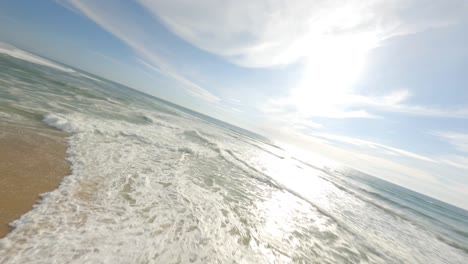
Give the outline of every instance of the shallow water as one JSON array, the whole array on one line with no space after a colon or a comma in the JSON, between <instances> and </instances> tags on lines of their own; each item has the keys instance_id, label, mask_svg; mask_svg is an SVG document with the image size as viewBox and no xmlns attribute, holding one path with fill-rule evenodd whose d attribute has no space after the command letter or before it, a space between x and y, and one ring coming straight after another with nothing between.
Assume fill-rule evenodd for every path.
<instances>
[{"instance_id":1,"label":"shallow water","mask_svg":"<svg viewBox=\"0 0 468 264\"><path fill-rule=\"evenodd\" d=\"M72 174L65 178L57 190L43 195L44 200L31 211L12 223L15 228L8 236L0 241L0 263L468 263L468 212L348 168L332 167L299 159L263 138L122 86L76 70L62 71L0 54L0 119L34 123L42 122L70 133L68 156L72 166Z\"/></svg>"}]
</instances>

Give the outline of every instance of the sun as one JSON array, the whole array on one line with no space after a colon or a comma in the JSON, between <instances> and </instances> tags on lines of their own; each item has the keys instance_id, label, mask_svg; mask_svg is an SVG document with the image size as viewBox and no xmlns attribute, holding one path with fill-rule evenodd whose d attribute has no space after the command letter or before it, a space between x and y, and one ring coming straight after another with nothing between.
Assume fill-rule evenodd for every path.
<instances>
[{"instance_id":1,"label":"sun","mask_svg":"<svg viewBox=\"0 0 468 264\"><path fill-rule=\"evenodd\" d=\"M371 34L349 34L351 35L331 36L325 36L312 39L309 46L311 50L305 60L302 77L302 79L296 87L291 90L290 97L290 103L296 106L298 112L311 116L339 117L345 107L349 104L358 99L353 94L353 86L362 74L365 64L368 52L376 46L377 42L375 37Z\"/></svg>"}]
</instances>

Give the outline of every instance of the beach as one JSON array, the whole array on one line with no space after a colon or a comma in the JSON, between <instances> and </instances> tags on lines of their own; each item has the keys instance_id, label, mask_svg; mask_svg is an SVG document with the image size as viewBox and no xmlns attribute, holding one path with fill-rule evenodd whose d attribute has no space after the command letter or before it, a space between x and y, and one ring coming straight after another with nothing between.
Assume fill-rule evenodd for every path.
<instances>
[{"instance_id":1,"label":"beach","mask_svg":"<svg viewBox=\"0 0 468 264\"><path fill-rule=\"evenodd\" d=\"M266 138L232 125L98 77L88 78L82 71L64 71L6 56L0 56L0 192L0 216L2 235L11 230L0 242L0 263L293 263L468 263L468 211L391 183L360 171L296 153Z\"/></svg>"},{"instance_id":2,"label":"beach","mask_svg":"<svg viewBox=\"0 0 468 264\"><path fill-rule=\"evenodd\" d=\"M63 177L69 174L69 164L66 158L66 133L41 125L27 125L9 122L0 122L0 187L0 230L0 237L4 237L13 228L8 225L10 223L31 209L35 203L39 201L41 193L49 192L56 188Z\"/></svg>"}]
</instances>

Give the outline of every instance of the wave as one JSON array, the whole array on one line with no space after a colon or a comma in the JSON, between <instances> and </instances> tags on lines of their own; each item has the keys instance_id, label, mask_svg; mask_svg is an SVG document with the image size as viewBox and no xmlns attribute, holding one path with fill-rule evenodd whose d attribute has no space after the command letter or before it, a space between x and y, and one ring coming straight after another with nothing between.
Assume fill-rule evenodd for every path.
<instances>
[{"instance_id":1,"label":"wave","mask_svg":"<svg viewBox=\"0 0 468 264\"><path fill-rule=\"evenodd\" d=\"M352 230L334 216L324 210L301 194L297 192L285 185L277 182L269 175L264 173L238 156L233 150L221 148L220 146L204 137L197 131L187 131L183 133L211 147L220 154L223 159L237 166L249 176L261 182L276 188L287 191L307 202L315 208L322 214L333 220L339 226L351 234L358 236ZM381 210L392 216L403 220L432 234L437 238L442 237L420 223L415 221L409 217L399 213L364 196L334 181L327 177L318 175L320 178L332 184L337 188L351 195L356 198ZM387 203L403 209L409 210L415 214L428 219L444 224L444 223L430 216L387 198L380 194L353 185L354 188L370 197L374 197ZM447 238L446 237L438 240L452 247L465 251L467 248L460 244ZM330 177L332 172L327 168L320 168L307 163L293 157L291 158L314 169L321 171ZM242 141L269 153L275 155L251 142ZM378 254L378 250L368 246L369 250L383 258L383 254ZM451 231L464 235L462 231L452 227ZM360 240L366 240L362 237L359 237ZM260 177L254 175L254 174L262 175Z\"/></svg>"},{"instance_id":2,"label":"wave","mask_svg":"<svg viewBox=\"0 0 468 264\"><path fill-rule=\"evenodd\" d=\"M434 257L435 261L454 257L453 263L460 259L458 251L421 233L422 242L410 246L411 240L400 240L400 227L417 239L419 230L401 221L395 221L374 206L390 204L335 180L330 184L317 178L318 183L326 185L330 192L315 200L291 188L288 177L275 178L276 174L263 169L261 162L251 157L252 153L269 156L267 161L284 162L292 166L300 164L283 157L283 153L253 138L243 136L218 124L181 114L170 106L118 86L113 90L112 85L89 87L94 82L71 81L61 75L55 79L51 74L50 79L41 79L38 90L34 90L32 86L17 90L18 105L41 109L41 120L54 127L70 133L68 155L72 168L72 176L64 178L58 189L46 195L40 205L16 222L19 227L0 244L0 263L8 252L18 263L25 259L40 261L58 262L52 258L68 257L69 261L81 262L86 261L97 262L105 257L110 261L125 262L152 261L166 263L178 257L181 262L188 262L192 256L198 257L198 262L246 262L255 263L282 260L271 254L279 254L294 261L363 262L377 262L400 263L414 258L415 262ZM238 258L249 250L254 253L250 256L270 257L261 260ZM331 178L332 169L314 168L323 172L320 177ZM431 252L437 246L448 252L440 256ZM362 218L362 223L355 222L360 213L377 213ZM45 104L44 100L56 94L55 104ZM385 230L385 219L392 222L392 230ZM105 96L106 100L96 101L95 95ZM395 249L388 246L387 241L398 244ZM356 194L368 199L361 203ZM75 86L90 88L86 90L75 90ZM342 197L350 200L344 201L333 200ZM426 249L427 241L435 244ZM267 224L273 222L273 232ZM73 94L79 96L80 100L74 100Z\"/></svg>"},{"instance_id":3,"label":"wave","mask_svg":"<svg viewBox=\"0 0 468 264\"><path fill-rule=\"evenodd\" d=\"M226 150L220 149L220 153L224 160L225 160L236 165L242 169L247 175L259 181L278 189L284 189L270 177L266 174L262 172L238 157L230 150ZM235 163L225 155L222 153L227 153L237 161L252 171L259 174L263 176L264 177L258 177L250 173L237 163L238 164Z\"/></svg>"},{"instance_id":4,"label":"wave","mask_svg":"<svg viewBox=\"0 0 468 264\"><path fill-rule=\"evenodd\" d=\"M391 215L395 216L421 228L432 234L441 241L452 247L466 251L468 248L452 240L442 237L429 228L420 223L389 208L374 202L357 193L350 190L349 187L345 187L326 177L318 176L331 183L339 189L348 193L356 198L374 206L386 212ZM384 202L409 211L424 218L429 219L434 222L463 237L468 239L468 233L463 231L437 219L403 204L399 203L380 194L375 192L369 191L363 188L358 187L348 181L345 181L347 185L351 186L356 189L372 197L376 197ZM315 166L295 158L293 158L301 163L314 169L319 170L327 174L331 173L329 170ZM388 191L372 184L371 186L375 187L387 193ZM423 200L410 194L404 194L413 197L418 200ZM348 175L342 175L345 177ZM391 194L396 195L393 192ZM445 215L445 217L451 217ZM407 200L403 197L401 198Z\"/></svg>"},{"instance_id":5,"label":"wave","mask_svg":"<svg viewBox=\"0 0 468 264\"><path fill-rule=\"evenodd\" d=\"M44 122L50 126L66 132L79 132L80 130L77 126L71 123L68 119L52 114L48 114L43 118L43 122Z\"/></svg>"},{"instance_id":6,"label":"wave","mask_svg":"<svg viewBox=\"0 0 468 264\"><path fill-rule=\"evenodd\" d=\"M249 140L244 140L238 137L235 137L239 140L252 146L268 153L281 159L285 159L286 157L284 155L280 155L269 150L260 146L259 145L248 141ZM265 143L263 144L268 144L266 143Z\"/></svg>"},{"instance_id":7,"label":"wave","mask_svg":"<svg viewBox=\"0 0 468 264\"><path fill-rule=\"evenodd\" d=\"M437 239L442 242L449 245L462 251L466 254L468 254L468 247L467 247L452 240L447 239L441 236L437 235Z\"/></svg>"},{"instance_id":8,"label":"wave","mask_svg":"<svg viewBox=\"0 0 468 264\"><path fill-rule=\"evenodd\" d=\"M411 218L396 212L393 210L377 203L358 194L341 185L336 183L324 177L321 178L331 183L341 190L346 192L361 200L378 208L393 216L395 216L412 224L432 234L439 240L455 248L460 249L464 251L468 250L468 248L450 239L444 238L439 234L435 233L433 230L422 224L413 220ZM375 197L385 202L385 203L392 204L396 206L409 211L424 218L429 219L434 222L436 222L440 225L466 238L467 238L467 233L452 226L447 227L447 223L441 222L440 220L418 211L410 207L389 199L382 195L353 185L351 184L355 188L367 194L367 195ZM351 183L347 182L348 186Z\"/></svg>"}]
</instances>

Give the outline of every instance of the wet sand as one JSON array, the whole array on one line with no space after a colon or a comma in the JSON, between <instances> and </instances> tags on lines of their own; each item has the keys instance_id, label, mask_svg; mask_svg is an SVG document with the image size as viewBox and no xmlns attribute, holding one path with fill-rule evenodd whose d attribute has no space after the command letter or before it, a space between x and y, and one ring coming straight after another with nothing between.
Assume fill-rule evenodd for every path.
<instances>
[{"instance_id":1,"label":"wet sand","mask_svg":"<svg viewBox=\"0 0 468 264\"><path fill-rule=\"evenodd\" d=\"M58 187L59 183L62 178L70 173L69 168L69 164L66 160L66 133L41 125L23 125L0 121L0 238L5 236L12 229L8 224L31 209L33 205L39 200L39 194L50 191Z\"/></svg>"}]
</instances>

